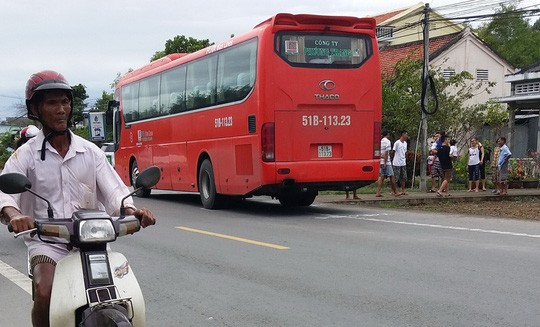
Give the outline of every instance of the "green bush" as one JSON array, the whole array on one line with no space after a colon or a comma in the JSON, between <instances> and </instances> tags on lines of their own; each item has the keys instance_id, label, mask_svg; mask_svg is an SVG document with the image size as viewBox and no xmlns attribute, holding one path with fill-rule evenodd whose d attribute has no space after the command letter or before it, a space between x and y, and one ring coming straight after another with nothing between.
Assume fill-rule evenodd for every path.
<instances>
[{"instance_id":1,"label":"green bush","mask_svg":"<svg viewBox=\"0 0 540 327\"><path fill-rule=\"evenodd\" d=\"M3 169L5 163L11 154L12 152L9 150L14 148L15 138L15 134L14 134L10 132L7 132L0 134L0 169Z\"/></svg>"},{"instance_id":2,"label":"green bush","mask_svg":"<svg viewBox=\"0 0 540 327\"><path fill-rule=\"evenodd\" d=\"M465 184L468 180L468 156L464 156L460 157L455 163L454 161L453 182L455 184L461 184L465 185Z\"/></svg>"}]
</instances>

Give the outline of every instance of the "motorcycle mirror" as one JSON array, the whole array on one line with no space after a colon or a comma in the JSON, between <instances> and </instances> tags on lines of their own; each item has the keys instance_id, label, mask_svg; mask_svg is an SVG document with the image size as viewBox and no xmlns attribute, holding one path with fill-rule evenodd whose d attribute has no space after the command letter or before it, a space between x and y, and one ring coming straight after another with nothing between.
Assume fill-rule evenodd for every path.
<instances>
[{"instance_id":1,"label":"motorcycle mirror","mask_svg":"<svg viewBox=\"0 0 540 327\"><path fill-rule=\"evenodd\" d=\"M146 189L148 189L152 187L158 183L160 179L160 170L157 166L153 166L147 168L137 176L135 183L135 188L137 189L141 188Z\"/></svg>"},{"instance_id":2,"label":"motorcycle mirror","mask_svg":"<svg viewBox=\"0 0 540 327\"><path fill-rule=\"evenodd\" d=\"M0 176L0 190L7 194L15 194L22 193L26 191L32 187L31 183L26 176L18 173L8 173Z\"/></svg>"},{"instance_id":3,"label":"motorcycle mirror","mask_svg":"<svg viewBox=\"0 0 540 327\"><path fill-rule=\"evenodd\" d=\"M136 189L121 200L120 215L119 219L123 219L125 216L125 212L126 210L124 204L124 200L138 191L142 189L148 189L152 187L158 183L160 179L160 169L156 166L152 166L147 168L139 174L136 178L134 188Z\"/></svg>"}]
</instances>

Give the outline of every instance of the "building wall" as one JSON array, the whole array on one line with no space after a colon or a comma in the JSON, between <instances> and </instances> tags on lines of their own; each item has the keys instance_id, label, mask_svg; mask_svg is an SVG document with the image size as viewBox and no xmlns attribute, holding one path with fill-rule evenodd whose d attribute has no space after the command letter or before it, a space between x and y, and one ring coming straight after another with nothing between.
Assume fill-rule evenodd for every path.
<instances>
[{"instance_id":1,"label":"building wall","mask_svg":"<svg viewBox=\"0 0 540 327\"><path fill-rule=\"evenodd\" d=\"M484 103L491 99L510 95L510 85L504 81L505 75L513 73L513 68L508 64L502 60L472 35L468 35L451 47L441 55L434 59L431 64L442 69L449 68L453 68L456 73L467 71L472 74L475 83L476 81L476 73L477 69L488 70L488 81L497 83L491 89L491 94L485 92L480 92L472 99L467 103L468 105Z\"/></svg>"}]
</instances>

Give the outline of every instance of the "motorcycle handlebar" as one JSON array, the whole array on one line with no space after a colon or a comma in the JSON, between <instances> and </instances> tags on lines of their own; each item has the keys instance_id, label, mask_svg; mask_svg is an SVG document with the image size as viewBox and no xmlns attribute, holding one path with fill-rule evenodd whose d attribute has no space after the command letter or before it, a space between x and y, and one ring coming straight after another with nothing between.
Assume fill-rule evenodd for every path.
<instances>
[{"instance_id":1,"label":"motorcycle handlebar","mask_svg":"<svg viewBox=\"0 0 540 327\"><path fill-rule=\"evenodd\" d=\"M41 236L59 237L71 241L71 236L75 234L74 219L57 219L55 220L49 220L41 222L36 220L35 226L37 227L19 233L15 233L13 237L17 238L24 235L35 233ZM113 217L112 221L114 226L115 231L118 237L133 234L140 230L140 221L135 216L131 215L120 219L117 217ZM10 225L8 225L8 231L12 233L14 228Z\"/></svg>"},{"instance_id":2,"label":"motorcycle handlebar","mask_svg":"<svg viewBox=\"0 0 540 327\"><path fill-rule=\"evenodd\" d=\"M14 238L17 238L24 235L31 234L37 232L37 228L31 228L33 229L26 230L22 232L18 233L16 233L14 234ZM12 230L11 231L12 233Z\"/></svg>"}]
</instances>

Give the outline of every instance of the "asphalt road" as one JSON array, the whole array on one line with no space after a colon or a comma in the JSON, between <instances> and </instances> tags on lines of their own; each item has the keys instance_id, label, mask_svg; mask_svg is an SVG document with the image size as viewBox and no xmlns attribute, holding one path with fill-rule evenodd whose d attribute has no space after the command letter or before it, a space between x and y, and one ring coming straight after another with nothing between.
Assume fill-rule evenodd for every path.
<instances>
[{"instance_id":1,"label":"asphalt road","mask_svg":"<svg viewBox=\"0 0 540 327\"><path fill-rule=\"evenodd\" d=\"M535 222L371 208L359 206L319 203L307 208L288 210L281 207L277 202L263 199L249 200L224 210L214 211L202 209L196 196L162 193L147 199L136 199L136 205L150 207L159 218L158 224L136 235L120 239L111 246L126 255L142 286L147 308L147 326L538 326L540 290L539 276L540 224ZM1 301L0 312L3 318L27 313L30 306L29 295L0 274ZM0 260L22 272L26 269L25 246L5 232L0 232ZM21 318L20 323L7 325L26 326Z\"/></svg>"}]
</instances>

